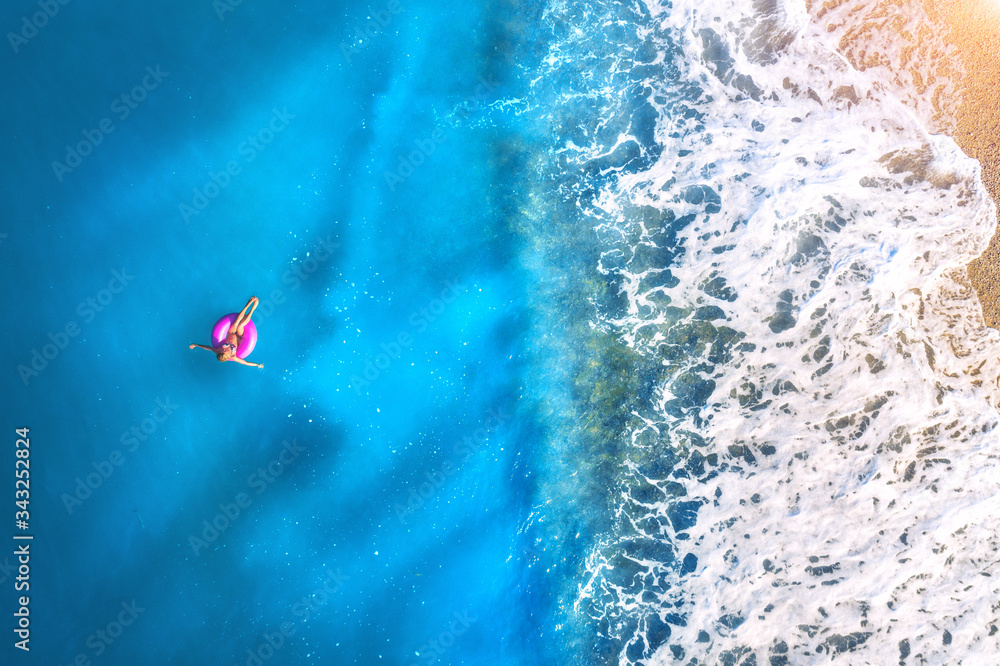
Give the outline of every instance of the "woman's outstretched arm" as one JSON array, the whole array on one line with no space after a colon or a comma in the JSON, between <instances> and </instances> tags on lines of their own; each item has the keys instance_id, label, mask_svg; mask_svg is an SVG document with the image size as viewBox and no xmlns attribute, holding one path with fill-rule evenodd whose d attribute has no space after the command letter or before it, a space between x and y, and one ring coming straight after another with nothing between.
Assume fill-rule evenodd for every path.
<instances>
[{"instance_id":1,"label":"woman's outstretched arm","mask_svg":"<svg viewBox=\"0 0 1000 666\"><path fill-rule=\"evenodd\" d=\"M237 356L235 356L228 360L239 362L244 365L251 366L255 366L263 370L264 365L251 362L249 362Z\"/></svg>"},{"instance_id":2,"label":"woman's outstretched arm","mask_svg":"<svg viewBox=\"0 0 1000 666\"><path fill-rule=\"evenodd\" d=\"M215 352L215 349L211 347L199 344L194 343L189 345L189 349L193 349L197 347L200 348L205 349L209 351Z\"/></svg>"}]
</instances>

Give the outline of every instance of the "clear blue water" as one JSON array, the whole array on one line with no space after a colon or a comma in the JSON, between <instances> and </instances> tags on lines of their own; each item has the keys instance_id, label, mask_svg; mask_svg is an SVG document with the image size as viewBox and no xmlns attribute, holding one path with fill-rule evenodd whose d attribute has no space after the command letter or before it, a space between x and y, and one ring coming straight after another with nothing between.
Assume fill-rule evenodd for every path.
<instances>
[{"instance_id":1,"label":"clear blue water","mask_svg":"<svg viewBox=\"0 0 1000 666\"><path fill-rule=\"evenodd\" d=\"M519 379L527 317L514 237L503 215L514 203L495 153L511 130L504 121L486 123L490 105L522 85L502 57L493 55L500 36L486 6L475 3L374 5L245 3L219 20L211 2L184 2L157 9L124 3L68 4L4 66L7 153L2 181L4 196L5 367L15 369L73 320L80 330L37 376L4 378L4 425L32 429L32 649L28 661L5 638L2 652L20 663L69 664L80 654L98 664L244 664L287 621L292 625L270 663L426 663L434 656L457 664L526 663L551 649L532 614L548 612L535 590L542 573L524 571L519 532L530 505L531 416L519 413ZM255 318L261 336L252 356L265 370L224 364L187 343L204 343L217 316L241 308L252 294L263 300ZM106 117L115 127L61 182L51 165ZM191 545L228 504L231 512L242 492L247 506L203 549ZM149 65L162 76L123 119L113 101L142 83ZM110 645L98 635L133 600L143 610ZM423 148L424 162L399 182L386 182L404 156ZM303 449L274 477L254 472L280 458L286 441ZM121 457L95 488L76 489L77 480L99 472L116 450ZM368 25L375 37L345 54L340 45ZM5 7L0 24L17 26L30 4ZM361 391L351 382L375 362L379 376ZM180 204L195 205L197 187L209 203L186 220ZM221 191L211 185L230 161L238 163ZM5 605L16 600L5 582Z\"/></svg>"},{"instance_id":2,"label":"clear blue water","mask_svg":"<svg viewBox=\"0 0 1000 666\"><path fill-rule=\"evenodd\" d=\"M954 271L978 254L994 220L975 165L903 107L897 94L832 55L795 3L431 3L412 0L360 4L185 1L158 6L73 0L26 30L41 5L18 1L0 10L8 48L3 64L0 266L3 294L4 549L0 559L3 664L522 664L805 663L858 649L873 663L889 663L905 649L942 659L992 645L990 604L965 594L961 613L949 606L988 555L953 560L926 535L936 530L974 554L989 541L992 491L985 478L996 415L986 376L996 368L984 350L996 341ZM202 349L218 316L238 310L257 294L255 368L219 363ZM30 533L30 654L14 647L15 547ZM30 428L30 521L25 530L14 524L15 428ZM830 516L859 526L848 534L825 532Z\"/></svg>"}]
</instances>

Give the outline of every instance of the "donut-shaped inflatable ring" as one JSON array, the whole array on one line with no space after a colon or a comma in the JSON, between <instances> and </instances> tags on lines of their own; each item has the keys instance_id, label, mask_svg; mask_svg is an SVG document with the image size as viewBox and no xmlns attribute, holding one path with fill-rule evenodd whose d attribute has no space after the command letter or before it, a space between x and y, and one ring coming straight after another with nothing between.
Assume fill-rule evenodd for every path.
<instances>
[{"instance_id":1,"label":"donut-shaped inflatable ring","mask_svg":"<svg viewBox=\"0 0 1000 666\"><path fill-rule=\"evenodd\" d=\"M237 348L236 355L240 358L245 358L251 353L255 346L257 339L257 333L256 328L253 322L249 320L244 327L244 334ZM212 344L213 348L217 347L227 338L229 329L231 325L236 319L239 313L230 313L219 319L215 324L212 331Z\"/></svg>"}]
</instances>

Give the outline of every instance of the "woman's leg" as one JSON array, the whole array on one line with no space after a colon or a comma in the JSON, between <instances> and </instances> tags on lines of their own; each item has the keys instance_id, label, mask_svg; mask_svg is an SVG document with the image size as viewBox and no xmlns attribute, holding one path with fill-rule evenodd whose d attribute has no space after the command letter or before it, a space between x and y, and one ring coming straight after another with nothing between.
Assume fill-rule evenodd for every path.
<instances>
[{"instance_id":1,"label":"woman's leg","mask_svg":"<svg viewBox=\"0 0 1000 666\"><path fill-rule=\"evenodd\" d=\"M252 315L260 301L255 295L246 306L251 308L247 314L245 307L238 320L237 334L242 338L244 332L244 328L247 322L251 320Z\"/></svg>"},{"instance_id":2,"label":"woman's leg","mask_svg":"<svg viewBox=\"0 0 1000 666\"><path fill-rule=\"evenodd\" d=\"M228 331L228 335L236 334L242 337L244 318L249 308L256 303L256 297L251 297L247 303L231 324Z\"/></svg>"}]
</instances>

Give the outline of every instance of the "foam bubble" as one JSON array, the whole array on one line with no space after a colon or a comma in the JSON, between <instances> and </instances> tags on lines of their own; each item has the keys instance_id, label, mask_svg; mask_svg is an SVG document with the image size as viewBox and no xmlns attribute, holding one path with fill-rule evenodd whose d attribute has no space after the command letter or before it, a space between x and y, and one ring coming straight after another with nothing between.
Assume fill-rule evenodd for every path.
<instances>
[{"instance_id":1,"label":"foam bubble","mask_svg":"<svg viewBox=\"0 0 1000 666\"><path fill-rule=\"evenodd\" d=\"M963 265L982 251L993 229L995 209L979 180L979 169L947 137L935 136L900 91L914 80L889 82L851 67L812 26L802 10L699 0L649 9L633 29L641 43L657 42L659 73L636 61L618 60L621 72L633 71L658 116L651 147L621 105L604 102L614 133L577 133L556 152L593 178L568 190L601 243L598 267L621 297L600 308L595 326L611 332L642 358L664 367L647 406L632 412L631 451L620 462L614 524L590 549L575 607L620 649L619 663L667 663L694 658L707 663L739 663L753 653L759 663L802 663L823 654L858 653L849 659L888 664L908 651L932 661L985 658L998 650L995 598L998 463L995 451L998 358L989 351L1000 335L985 327ZM645 161L607 160L632 140ZM583 37L552 49L567 64ZM650 464L651 451L662 451L663 465Z\"/></svg>"}]
</instances>

